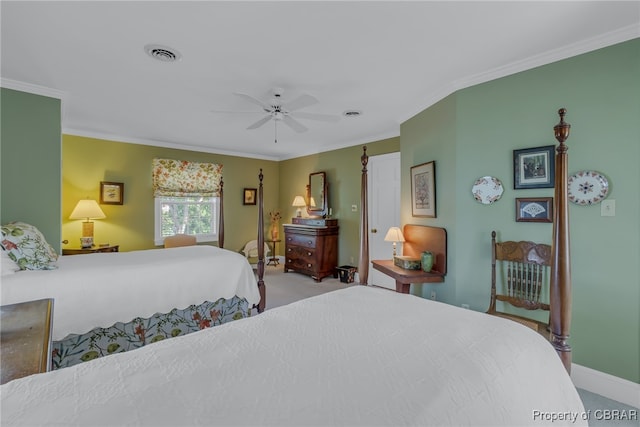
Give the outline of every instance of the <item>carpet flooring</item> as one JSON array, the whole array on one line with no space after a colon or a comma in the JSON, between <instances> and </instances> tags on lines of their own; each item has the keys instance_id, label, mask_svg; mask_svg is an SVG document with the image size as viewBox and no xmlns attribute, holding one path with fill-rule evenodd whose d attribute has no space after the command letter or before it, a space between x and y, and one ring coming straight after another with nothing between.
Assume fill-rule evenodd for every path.
<instances>
[{"instance_id":1,"label":"carpet flooring","mask_svg":"<svg viewBox=\"0 0 640 427\"><path fill-rule=\"evenodd\" d=\"M266 296L266 310L285 305L296 301L347 287L356 285L356 283L343 283L339 279L330 277L324 279L319 283L307 276L292 272L284 274L282 265L275 266L271 265L265 267L265 275L264 280L267 291ZM583 389L577 389L589 417L589 426L618 426L622 427L631 426L640 427L640 410L635 407L629 406ZM630 419L612 419L613 415L618 413L617 418L621 418L622 414Z\"/></svg>"}]
</instances>

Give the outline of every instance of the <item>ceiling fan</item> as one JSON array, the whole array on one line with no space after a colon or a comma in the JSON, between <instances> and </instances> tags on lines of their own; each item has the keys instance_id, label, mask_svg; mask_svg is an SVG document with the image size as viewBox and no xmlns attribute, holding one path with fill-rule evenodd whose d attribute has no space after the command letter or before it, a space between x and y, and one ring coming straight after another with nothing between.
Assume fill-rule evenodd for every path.
<instances>
[{"instance_id":1,"label":"ceiling fan","mask_svg":"<svg viewBox=\"0 0 640 427\"><path fill-rule=\"evenodd\" d=\"M256 122L247 127L248 130L257 129L273 119L275 127L275 141L277 144L277 128L278 122L282 122L295 131L301 133L309 129L296 119L304 119L328 122L335 122L339 120L339 116L298 111L299 110L318 103L319 101L313 96L306 94L301 95L291 101L285 103L282 98L284 91L282 88L273 88L273 98L266 102L244 93L235 92L233 93L247 101L259 106L266 115ZM226 112L229 113L246 113L244 112Z\"/></svg>"}]
</instances>

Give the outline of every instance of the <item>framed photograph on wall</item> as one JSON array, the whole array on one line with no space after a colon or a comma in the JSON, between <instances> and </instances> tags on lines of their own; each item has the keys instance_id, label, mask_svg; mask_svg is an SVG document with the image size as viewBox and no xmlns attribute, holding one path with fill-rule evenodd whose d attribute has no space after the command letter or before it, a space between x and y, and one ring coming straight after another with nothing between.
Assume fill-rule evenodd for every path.
<instances>
[{"instance_id":1,"label":"framed photograph on wall","mask_svg":"<svg viewBox=\"0 0 640 427\"><path fill-rule=\"evenodd\" d=\"M555 145L549 145L540 147L516 150L513 151L514 174L514 189L543 188L554 188L554 173L555 167L554 160L555 158L554 153Z\"/></svg>"},{"instance_id":2,"label":"framed photograph on wall","mask_svg":"<svg viewBox=\"0 0 640 427\"><path fill-rule=\"evenodd\" d=\"M256 205L256 199L257 189L255 188L244 188L243 193L243 205Z\"/></svg>"},{"instance_id":3,"label":"framed photograph on wall","mask_svg":"<svg viewBox=\"0 0 640 427\"><path fill-rule=\"evenodd\" d=\"M542 222L551 223L553 220L553 197L542 197L540 198L516 198L516 222Z\"/></svg>"},{"instance_id":4,"label":"framed photograph on wall","mask_svg":"<svg viewBox=\"0 0 640 427\"><path fill-rule=\"evenodd\" d=\"M116 182L106 182L102 181L100 184L100 204L115 205L123 205L124 195L124 184Z\"/></svg>"},{"instance_id":5,"label":"framed photograph on wall","mask_svg":"<svg viewBox=\"0 0 640 427\"><path fill-rule=\"evenodd\" d=\"M412 216L417 217L427 217L436 218L436 198L435 175L435 161L432 161L411 167L411 190Z\"/></svg>"}]
</instances>

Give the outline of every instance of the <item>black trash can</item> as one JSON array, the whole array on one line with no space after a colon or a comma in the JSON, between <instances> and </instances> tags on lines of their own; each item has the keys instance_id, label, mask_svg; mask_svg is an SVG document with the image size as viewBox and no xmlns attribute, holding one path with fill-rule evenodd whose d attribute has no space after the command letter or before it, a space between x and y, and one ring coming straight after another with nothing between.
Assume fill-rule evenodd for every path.
<instances>
[{"instance_id":1,"label":"black trash can","mask_svg":"<svg viewBox=\"0 0 640 427\"><path fill-rule=\"evenodd\" d=\"M354 281L354 277L357 270L357 268L352 266L346 265L344 265L337 268L339 276L341 282L346 283L351 283Z\"/></svg>"}]
</instances>

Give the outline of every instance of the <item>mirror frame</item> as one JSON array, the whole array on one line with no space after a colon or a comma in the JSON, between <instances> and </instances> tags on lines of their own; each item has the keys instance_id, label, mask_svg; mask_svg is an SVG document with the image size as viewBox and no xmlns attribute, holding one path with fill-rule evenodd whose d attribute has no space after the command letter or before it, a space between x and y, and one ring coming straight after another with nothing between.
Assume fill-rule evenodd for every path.
<instances>
[{"instance_id":1,"label":"mirror frame","mask_svg":"<svg viewBox=\"0 0 640 427\"><path fill-rule=\"evenodd\" d=\"M328 186L326 178L326 174L323 170L323 172L316 172L309 174L309 183L307 186L307 195L306 199L307 205L307 212L310 217L326 217L328 210ZM316 194L320 191L322 192L321 205L314 207L310 206L311 194ZM312 188L312 181L313 177L318 175L322 177L322 188L317 190ZM315 201L318 203L318 200Z\"/></svg>"}]
</instances>

